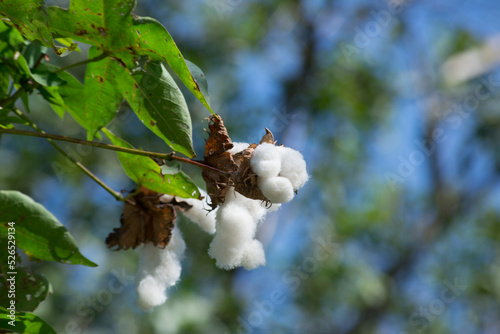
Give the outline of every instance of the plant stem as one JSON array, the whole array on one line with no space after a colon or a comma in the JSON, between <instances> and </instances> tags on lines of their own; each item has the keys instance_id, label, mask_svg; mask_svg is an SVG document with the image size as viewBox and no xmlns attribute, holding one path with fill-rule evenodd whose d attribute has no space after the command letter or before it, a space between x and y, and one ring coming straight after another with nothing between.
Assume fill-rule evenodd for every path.
<instances>
[{"instance_id":1,"label":"plant stem","mask_svg":"<svg viewBox=\"0 0 500 334\"><path fill-rule=\"evenodd\" d=\"M65 156L70 160L88 176L94 180L98 184L102 187L109 193L118 201L126 201L120 193L115 191L107 185L94 174L78 161L74 157L68 153L50 138L45 137L59 152ZM31 133L36 134L45 136L47 134L41 129L19 110L17 108L13 108L13 112L15 113L21 118L28 122L28 124L36 131ZM132 201L126 199L130 204L135 205ZM28 130L23 132L29 132ZM20 129L16 131L21 131Z\"/></svg>"},{"instance_id":2,"label":"plant stem","mask_svg":"<svg viewBox=\"0 0 500 334\"><path fill-rule=\"evenodd\" d=\"M9 108L11 104L15 103L20 96L25 91L24 86L22 86L12 95L4 100L0 101L0 110Z\"/></svg>"},{"instance_id":3,"label":"plant stem","mask_svg":"<svg viewBox=\"0 0 500 334\"><path fill-rule=\"evenodd\" d=\"M223 174L228 174L226 172L205 164L201 162L176 156L172 153L160 153L140 150L112 145L93 141L88 141L76 138L46 133L44 132L37 132L13 129L4 129L0 128L0 133L19 135L30 136L63 141L105 149L126 153L162 159L170 161L175 160L207 169L210 169Z\"/></svg>"},{"instance_id":4,"label":"plant stem","mask_svg":"<svg viewBox=\"0 0 500 334\"><path fill-rule=\"evenodd\" d=\"M64 67L62 67L52 73L58 73L69 69L75 67L87 64L93 62L98 61L105 58L110 55L109 53L105 52L100 55L93 58L88 59L83 61L68 65Z\"/></svg>"}]
</instances>

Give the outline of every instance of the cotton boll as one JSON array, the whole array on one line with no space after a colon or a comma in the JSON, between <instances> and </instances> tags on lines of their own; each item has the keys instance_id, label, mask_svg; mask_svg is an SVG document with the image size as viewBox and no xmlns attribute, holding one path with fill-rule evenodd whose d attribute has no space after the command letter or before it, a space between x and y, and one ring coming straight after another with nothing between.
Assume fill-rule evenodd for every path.
<instances>
[{"instance_id":1,"label":"cotton boll","mask_svg":"<svg viewBox=\"0 0 500 334\"><path fill-rule=\"evenodd\" d=\"M257 240L253 240L246 245L243 256L241 262L242 265L245 269L250 270L257 268L257 267L265 265L266 261L265 257L265 253L261 242Z\"/></svg>"},{"instance_id":2,"label":"cotton boll","mask_svg":"<svg viewBox=\"0 0 500 334\"><path fill-rule=\"evenodd\" d=\"M168 245L164 249L157 247L150 243L141 245L137 250L139 253L139 266L136 276L137 306L146 309L163 304L167 300L166 289L174 285L180 277L181 271L181 266L180 262L183 256L185 248L185 244L177 227L173 228L172 237Z\"/></svg>"},{"instance_id":3,"label":"cotton boll","mask_svg":"<svg viewBox=\"0 0 500 334\"><path fill-rule=\"evenodd\" d=\"M210 245L208 252L209 256L216 260L216 266L227 270L232 269L240 265L243 254L243 246L247 243L252 240L255 234L256 224L249 213L247 209L237 204L225 201L227 202L220 206L217 215L217 224L215 237Z\"/></svg>"},{"instance_id":4,"label":"cotton boll","mask_svg":"<svg viewBox=\"0 0 500 334\"><path fill-rule=\"evenodd\" d=\"M284 203L288 202L292 200L294 196L294 192L293 187L291 183L287 178L278 176L279 177L265 178L259 178L258 185L264 196L274 203Z\"/></svg>"},{"instance_id":5,"label":"cotton boll","mask_svg":"<svg viewBox=\"0 0 500 334\"><path fill-rule=\"evenodd\" d=\"M231 202L246 208L249 213L252 217L254 221L259 221L266 213L266 204L262 201L258 200L254 200L246 197L235 191L235 190L232 186L228 191L226 195L226 201L231 201Z\"/></svg>"},{"instance_id":6,"label":"cotton boll","mask_svg":"<svg viewBox=\"0 0 500 334\"><path fill-rule=\"evenodd\" d=\"M192 206L191 208L181 213L192 221L198 224L202 229L211 234L215 233L216 223L216 210L209 211L205 208L209 208L207 200L209 198L204 191L200 189L201 195L205 197L203 200L191 199L182 199L182 201Z\"/></svg>"},{"instance_id":7,"label":"cotton boll","mask_svg":"<svg viewBox=\"0 0 500 334\"><path fill-rule=\"evenodd\" d=\"M137 293L137 297L136 304L141 308L147 310L155 306L162 305L167 299L165 291L166 286L158 282L154 277L150 276L145 276L142 280L137 283L136 289Z\"/></svg>"},{"instance_id":8,"label":"cotton boll","mask_svg":"<svg viewBox=\"0 0 500 334\"><path fill-rule=\"evenodd\" d=\"M280 171L281 167L281 157L280 153L277 149L277 147L272 144L267 143L263 143L256 147L253 153L252 157L250 161L251 168L254 173L261 177L274 177L278 175Z\"/></svg>"},{"instance_id":9,"label":"cotton boll","mask_svg":"<svg viewBox=\"0 0 500 334\"><path fill-rule=\"evenodd\" d=\"M233 148L227 151L231 154L234 154L240 152L245 149L249 147L249 145L248 143L238 142L233 142Z\"/></svg>"},{"instance_id":10,"label":"cotton boll","mask_svg":"<svg viewBox=\"0 0 500 334\"><path fill-rule=\"evenodd\" d=\"M281 170L278 175L288 178L292 184L294 190L298 190L306 183L309 178L306 168L306 163L301 153L297 151L287 147L278 147L279 151L281 155Z\"/></svg>"}]
</instances>

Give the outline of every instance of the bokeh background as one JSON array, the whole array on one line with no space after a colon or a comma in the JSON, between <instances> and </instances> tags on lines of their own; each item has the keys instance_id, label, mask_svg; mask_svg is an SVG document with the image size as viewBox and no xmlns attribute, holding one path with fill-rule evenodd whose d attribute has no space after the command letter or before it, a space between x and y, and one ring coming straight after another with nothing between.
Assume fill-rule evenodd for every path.
<instances>
[{"instance_id":1,"label":"bokeh background","mask_svg":"<svg viewBox=\"0 0 500 334\"><path fill-rule=\"evenodd\" d=\"M185 57L203 69L208 81L211 103L224 120L234 141L257 142L267 126L281 143L303 152L312 178L293 201L267 217L257 234L266 246L267 266L251 271L240 269L228 272L217 269L206 253L211 237L183 218L179 223L188 247L180 283L169 291L168 303L147 313L135 308L133 279L137 266L137 255L133 250L116 252L107 249L103 239L118 224L122 206L77 169L69 166L61 155L42 139L2 136L0 148L0 188L23 191L52 211L74 236L83 254L100 266L95 268L36 262L30 266L48 277L54 291L35 312L61 333L372 333L383 334L434 333L500 333L500 182L500 76L500 2L482 0L460 1L378 1L200 0L178 1L139 0L135 13L156 18L169 30ZM114 152L62 143L64 147L116 190L135 187L125 176ZM164 144L143 127L126 105L112 124L114 130L137 147L165 152ZM48 132L84 138L84 131L68 116L61 122L39 96L31 97L32 117ZM192 115L194 143L199 156L203 156L207 111L184 89ZM51 61L66 64L85 59L85 45L82 53ZM185 170L203 187L200 170L186 166ZM72 73L82 79L84 68L75 68ZM67 6L67 0L54 0L47 3Z\"/></svg>"}]
</instances>

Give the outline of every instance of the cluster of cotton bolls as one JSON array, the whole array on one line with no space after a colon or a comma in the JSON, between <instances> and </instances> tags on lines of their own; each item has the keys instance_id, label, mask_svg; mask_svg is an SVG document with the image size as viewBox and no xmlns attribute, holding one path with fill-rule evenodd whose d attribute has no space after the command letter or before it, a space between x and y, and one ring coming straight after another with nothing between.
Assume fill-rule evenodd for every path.
<instances>
[{"instance_id":1,"label":"cluster of cotton bolls","mask_svg":"<svg viewBox=\"0 0 500 334\"><path fill-rule=\"evenodd\" d=\"M256 147L250 160L251 171L257 175L258 186L262 194L273 204L269 205L263 201L250 199L235 191L233 187L229 188L225 196L225 200L216 210L208 211L207 194L201 193L206 199L202 201L175 197L175 201L189 204L191 208L180 212L207 232L215 235L210 245L208 252L209 256L216 260L216 265L220 268L228 270L241 266L249 270L265 264L266 260L262 243L255 238L257 227L267 213L278 209L282 204L292 200L297 190L301 188L307 181L309 177L306 170L306 164L301 153L292 149L267 143L263 143ZM181 272L181 262L185 248L185 244L177 225L172 232L171 240L164 249L148 244L139 245L139 267L136 277L136 289L138 294L137 305L146 309L165 303L167 297L166 290L179 280ZM228 153L235 154L250 146L245 143L234 143L234 147ZM159 199L164 203L170 203L174 200L174 196L164 195Z\"/></svg>"},{"instance_id":2,"label":"cluster of cotton bolls","mask_svg":"<svg viewBox=\"0 0 500 334\"><path fill-rule=\"evenodd\" d=\"M137 249L139 253L139 265L136 277L137 305L145 310L163 304L167 298L167 289L175 285L180 278L181 270L181 261L184 255L185 247L185 243L177 226L175 226L172 231L171 238L167 246L163 249L150 243L140 245ZM176 198L177 201L181 201L190 205L191 208L181 212L182 214L200 226L205 231L212 234L215 232L215 212L207 212L208 205L205 200L203 201L192 199ZM174 197L169 195L164 195L159 199L165 203L171 203ZM202 193L206 198L206 194Z\"/></svg>"},{"instance_id":3,"label":"cluster of cotton bolls","mask_svg":"<svg viewBox=\"0 0 500 334\"><path fill-rule=\"evenodd\" d=\"M226 193L225 200L218 208L216 219L217 223L215 236L209 248L209 255L215 260L218 267L228 270L241 266L249 270L265 264L266 260L262 243L255 238L256 229L266 213L278 209L282 203L286 203L293 199L295 192L305 184L309 177L306 170L306 164L301 153L292 149L268 143L263 143L256 147L250 161L251 169L258 177L258 187L266 198L274 204L266 207L266 203L248 198L238 193L232 188ZM249 146L245 143L234 143L234 147L229 152L233 154Z\"/></svg>"}]
</instances>

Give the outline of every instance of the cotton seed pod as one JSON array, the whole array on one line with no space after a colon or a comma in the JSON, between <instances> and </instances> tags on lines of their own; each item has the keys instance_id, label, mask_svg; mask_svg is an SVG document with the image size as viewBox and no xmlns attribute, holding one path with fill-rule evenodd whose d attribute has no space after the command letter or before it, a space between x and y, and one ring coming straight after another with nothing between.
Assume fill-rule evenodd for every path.
<instances>
[{"instance_id":1,"label":"cotton seed pod","mask_svg":"<svg viewBox=\"0 0 500 334\"><path fill-rule=\"evenodd\" d=\"M266 178L278 176L280 172L282 163L281 160L281 156L280 152L274 144L267 143L263 143L256 147L251 158L250 163L252 171L260 177L266 177Z\"/></svg>"},{"instance_id":2,"label":"cotton seed pod","mask_svg":"<svg viewBox=\"0 0 500 334\"><path fill-rule=\"evenodd\" d=\"M265 178L259 178L258 185L264 196L272 202L275 203L284 203L288 202L292 200L294 196L294 192L293 187L291 183L288 179L284 177L278 176L279 177Z\"/></svg>"},{"instance_id":3,"label":"cotton seed pod","mask_svg":"<svg viewBox=\"0 0 500 334\"><path fill-rule=\"evenodd\" d=\"M301 153L293 149L286 147L277 147L281 156L281 165L279 175L288 178L292 184L294 190L298 190L308 181L309 177L307 173L306 167L306 163Z\"/></svg>"}]
</instances>

